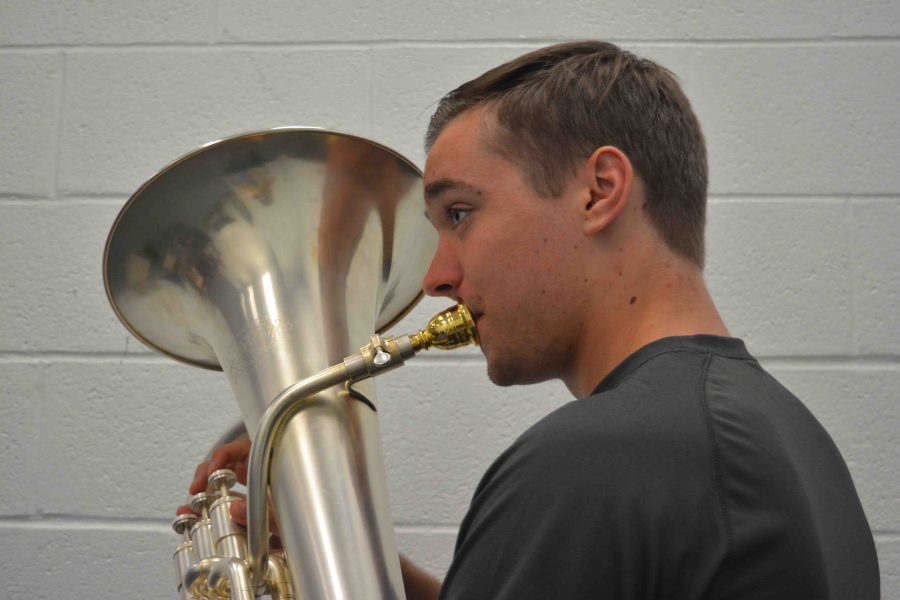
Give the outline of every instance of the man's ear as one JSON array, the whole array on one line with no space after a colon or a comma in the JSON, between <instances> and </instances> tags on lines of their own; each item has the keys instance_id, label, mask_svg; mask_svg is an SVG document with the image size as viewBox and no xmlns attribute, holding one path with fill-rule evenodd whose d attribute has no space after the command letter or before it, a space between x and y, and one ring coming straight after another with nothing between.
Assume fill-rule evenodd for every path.
<instances>
[{"instance_id":1,"label":"man's ear","mask_svg":"<svg viewBox=\"0 0 900 600\"><path fill-rule=\"evenodd\" d=\"M590 179L589 194L581 208L583 212L585 234L594 235L606 229L622 212L630 195L633 181L633 170L630 160L621 150L612 146L603 146L594 151L584 166Z\"/></svg>"}]
</instances>

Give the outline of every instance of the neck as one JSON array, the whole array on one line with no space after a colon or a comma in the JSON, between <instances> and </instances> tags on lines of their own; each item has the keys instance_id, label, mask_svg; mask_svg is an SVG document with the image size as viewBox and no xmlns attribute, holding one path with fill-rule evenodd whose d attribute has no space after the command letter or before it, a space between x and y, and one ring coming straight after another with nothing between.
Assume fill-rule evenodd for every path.
<instances>
[{"instance_id":1,"label":"neck","mask_svg":"<svg viewBox=\"0 0 900 600\"><path fill-rule=\"evenodd\" d=\"M580 339L572 370L563 378L566 385L577 398L587 397L605 376L630 355L647 344L666 337L703 334L729 336L728 331L718 312L706 287L700 269L682 260L668 256L662 259L645 260L643 266L632 262L631 269L623 265L617 267L612 275L614 283L597 287L605 292L596 294L591 309L589 323Z\"/></svg>"}]
</instances>

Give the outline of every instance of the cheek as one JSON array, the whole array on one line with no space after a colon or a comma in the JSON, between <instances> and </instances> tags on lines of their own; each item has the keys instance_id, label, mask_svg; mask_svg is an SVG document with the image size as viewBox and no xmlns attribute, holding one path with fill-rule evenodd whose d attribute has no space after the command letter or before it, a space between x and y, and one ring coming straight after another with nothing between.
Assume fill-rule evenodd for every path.
<instances>
[{"instance_id":1,"label":"cheek","mask_svg":"<svg viewBox=\"0 0 900 600\"><path fill-rule=\"evenodd\" d=\"M510 315L521 315L533 309L545 310L549 301L558 296L559 288L565 284L557 258L543 243L542 238L534 239L520 238L512 241L503 248L496 251L494 278L490 285L504 288L497 293L504 298L504 308L511 310Z\"/></svg>"},{"instance_id":2,"label":"cheek","mask_svg":"<svg viewBox=\"0 0 900 600\"><path fill-rule=\"evenodd\" d=\"M472 286L471 292L485 296L495 296L488 300L495 304L502 298L504 307L509 309L528 308L528 304L557 296L560 286L572 287L573 267L578 265L579 253L576 246L580 243L573 232L563 231L562 225L544 213L524 214L520 213L488 230L480 231L469 240L469 248L478 252L468 252L463 265L465 277Z\"/></svg>"}]
</instances>

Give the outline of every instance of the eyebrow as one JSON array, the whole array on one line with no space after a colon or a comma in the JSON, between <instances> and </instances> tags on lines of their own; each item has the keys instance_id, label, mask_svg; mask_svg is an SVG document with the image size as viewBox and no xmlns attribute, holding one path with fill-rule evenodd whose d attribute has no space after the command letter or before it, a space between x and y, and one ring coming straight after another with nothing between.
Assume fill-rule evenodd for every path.
<instances>
[{"instance_id":1,"label":"eyebrow","mask_svg":"<svg viewBox=\"0 0 900 600\"><path fill-rule=\"evenodd\" d=\"M426 185L424 191L425 200L426 204L435 200L440 196L448 192L464 192L477 195L481 195L481 189L461 181L452 179L439 179Z\"/></svg>"}]
</instances>

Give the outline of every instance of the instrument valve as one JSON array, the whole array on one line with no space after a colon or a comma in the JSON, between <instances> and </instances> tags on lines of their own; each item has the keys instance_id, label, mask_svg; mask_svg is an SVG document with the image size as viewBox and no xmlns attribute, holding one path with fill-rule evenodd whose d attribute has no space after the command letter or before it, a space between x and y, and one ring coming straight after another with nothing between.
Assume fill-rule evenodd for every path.
<instances>
[{"instance_id":1,"label":"instrument valve","mask_svg":"<svg viewBox=\"0 0 900 600\"><path fill-rule=\"evenodd\" d=\"M198 515L191 513L186 513L177 516L172 523L172 527L175 532L184 537L184 541L189 542L190 540L190 530L198 520Z\"/></svg>"},{"instance_id":2,"label":"instrument valve","mask_svg":"<svg viewBox=\"0 0 900 600\"><path fill-rule=\"evenodd\" d=\"M208 520L209 516L208 511L210 506L214 500L214 498L211 493L201 492L191 497L190 503L190 507L192 511L200 516L200 520Z\"/></svg>"},{"instance_id":3,"label":"instrument valve","mask_svg":"<svg viewBox=\"0 0 900 600\"><path fill-rule=\"evenodd\" d=\"M220 499L228 497L231 489L235 484L237 480L236 475L232 470L226 469L219 469L211 474L208 479L208 490L213 493L218 493Z\"/></svg>"}]
</instances>

